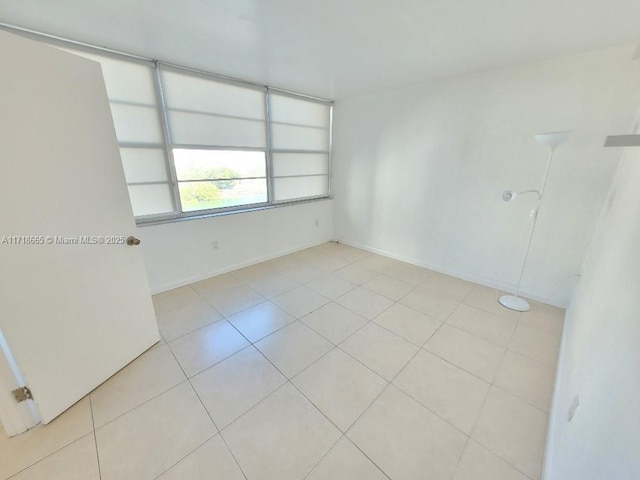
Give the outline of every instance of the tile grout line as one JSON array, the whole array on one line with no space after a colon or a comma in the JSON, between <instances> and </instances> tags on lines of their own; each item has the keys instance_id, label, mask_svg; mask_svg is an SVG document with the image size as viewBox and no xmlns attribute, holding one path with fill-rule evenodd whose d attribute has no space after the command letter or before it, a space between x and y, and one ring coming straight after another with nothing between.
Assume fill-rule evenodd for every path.
<instances>
[{"instance_id":1,"label":"tile grout line","mask_svg":"<svg viewBox=\"0 0 640 480\"><path fill-rule=\"evenodd\" d=\"M213 419L210 413L206 407L197 391L191 382L191 378L186 373L171 348L169 348L172 355L185 376L186 380L195 394L202 407L211 421L217 433L208 439L195 449L190 452L178 462L171 466L171 467L161 474L162 475L192 454L199 448L217 435L220 435L221 438L241 472L243 476L247 479L246 475L242 469L235 456L228 445L216 423ZM221 362L242 351L250 347L252 345L247 345L247 346L222 360ZM194 377L199 374L203 372L198 372ZM215 364L209 367L209 368L213 367Z\"/></svg>"},{"instance_id":2,"label":"tile grout line","mask_svg":"<svg viewBox=\"0 0 640 480\"><path fill-rule=\"evenodd\" d=\"M197 450L204 446L207 443L213 439L217 434L216 434L209 438L199 445L193 450L179 460L154 478L154 480L158 479L176 467L181 463L183 462Z\"/></svg>"},{"instance_id":3,"label":"tile grout line","mask_svg":"<svg viewBox=\"0 0 640 480\"><path fill-rule=\"evenodd\" d=\"M455 471L457 470L459 463L470 439L471 439L471 433L475 427L491 387L493 384L493 379L491 383L474 375L477 378L481 380L485 383L489 384L483 403L478 411L478 415L476 418L469 434L461 430L457 427L426 406L402 389L398 387L393 383L395 380L416 357L423 350L428 353L432 353L423 348L429 341L440 329L444 325L455 310L455 308L426 341L422 345L403 367L398 372L381 392L376 397L362 413L353 421L351 425L344 434L348 438L347 434L358 422L377 400L391 385L402 392L418 404L439 418L443 421L457 430L466 437L465 444L461 450L455 467L452 472L452 476L455 475ZM458 366L447 361L451 365L467 373L467 371ZM363 454L369 458L360 448L358 445L352 442ZM499 458L515 468L515 467L505 460L501 456L497 455ZM372 459L368 459L377 467L380 468ZM503 358L506 354L506 347L503 353ZM459 301L459 305L463 303L463 301ZM521 471L516 468L517 471Z\"/></svg>"},{"instance_id":4,"label":"tile grout line","mask_svg":"<svg viewBox=\"0 0 640 480\"><path fill-rule=\"evenodd\" d=\"M228 428L263 402L277 391L286 385L289 384L299 392L313 407L320 414L335 427L340 434L339 438L311 468L304 478L307 478L311 473L340 441L344 437L346 437L346 433L341 430L313 401L292 382L293 378L327 355L333 350L338 348L333 342L329 342L334 346L332 348L309 365L295 375L290 378L285 375L259 348L252 344L252 345L287 381L271 392L245 412L235 419L221 430L219 432L230 451L231 449L224 438L223 431ZM352 442L351 443L359 450L388 478L385 472ZM305 324L299 320L301 319L295 319L300 323ZM242 331L238 333L242 335ZM356 422L354 421L352 425Z\"/></svg>"},{"instance_id":5,"label":"tile grout line","mask_svg":"<svg viewBox=\"0 0 640 480\"><path fill-rule=\"evenodd\" d=\"M190 377L187 380L192 389L205 412L206 412L217 432L216 435L219 435L240 471L244 477L248 480L248 478L245 473L233 452L222 434L222 430L219 428L208 409L206 407L200 395L195 388L191 382ZM207 442L216 436L215 435L208 439ZM190 456L195 450L189 453ZM245 347L249 349L249 346ZM244 349L240 351L244 351Z\"/></svg>"},{"instance_id":6,"label":"tile grout line","mask_svg":"<svg viewBox=\"0 0 640 480\"><path fill-rule=\"evenodd\" d=\"M95 448L97 464L98 467L99 479L102 479L101 465L100 461L100 457L98 447L97 435L96 430L95 423L91 393L88 395L89 399L89 403L91 414L92 425L93 429L93 433Z\"/></svg>"},{"instance_id":7,"label":"tile grout line","mask_svg":"<svg viewBox=\"0 0 640 480\"><path fill-rule=\"evenodd\" d=\"M411 363L421 350L420 346L416 351L400 370L394 376L391 380L388 380L383 377L381 377L387 384L373 399L365 409L355 418L351 424L343 434L352 444L382 472L389 478L390 478L383 469L368 456L357 444L350 440L347 435L378 399L388 388L388 387L392 385L396 388L392 383L397 377L406 367L410 363ZM427 343L430 338L437 332L444 322L433 333L424 343L423 345ZM361 364L364 365L344 350L339 349ZM366 367L374 373L369 367ZM369 323L373 323L372 319Z\"/></svg>"},{"instance_id":8,"label":"tile grout line","mask_svg":"<svg viewBox=\"0 0 640 480\"><path fill-rule=\"evenodd\" d=\"M410 341L387 329L383 326L379 325L374 320L379 317L383 313L394 305L399 303L399 300L395 300L390 299L393 303L386 308L373 318L374 319L369 320L352 310L339 304L333 300L328 303L323 305L317 309L313 310L302 317L296 319L288 324L284 326L255 342L251 342L247 337L245 337L265 358L270 363L287 379L288 383L290 383L310 402L326 417L323 412L321 412L319 408L301 391L297 387L291 380L296 376L306 370L319 361L323 358L334 349L337 349L344 353L357 362L369 370L377 376L381 378L389 384L392 384L393 381L415 357L424 347L428 342L447 321L449 318L458 307L460 305L463 303L463 300L457 300L453 298L449 297L453 300L458 302L458 306L453 310L447 316L444 320L440 320L436 319L435 320L440 322L440 325L432 334L422 345L418 345ZM370 323L374 323L381 328L387 331L391 334L397 337L410 343L414 346L418 347L418 350L416 352L401 369L394 377L391 381L389 381L380 376L378 373L372 370L366 365L361 362L357 358L353 357L350 353L344 350L339 345L355 334L370 324ZM301 323L305 326L313 331L334 345L332 349L322 355L293 376L289 379L284 373L279 370L277 366L271 362L271 360L266 357L262 352L254 343L257 343L263 339L292 324L297 321ZM358 315L367 321L367 322L338 344L335 344L328 339L317 332L303 322L302 318L325 306L330 303L334 303L345 308L355 314ZM409 394L402 389L394 385L395 388L397 388L425 408L426 408L432 413L440 418L448 424L452 426L458 430L466 436L469 437L469 435L442 417L437 413L432 411L429 407L426 406ZM441 359L454 367L472 375L480 380L485 383L489 384L490 387L492 384L472 373L452 363L445 359ZM226 357L225 359L218 362L204 370L207 370L230 357ZM410 307L406 307L423 315L427 315L420 312ZM425 349L426 352L437 356L440 358L438 355ZM232 324L240 334L244 337L244 335ZM417 288L417 286L405 295L407 295ZM357 420L357 419L350 425L353 426ZM497 346L506 350L506 347L501 347L497 345ZM249 411L242 414L238 419L242 416ZM326 418L332 423L333 423L328 417ZM384 275L381 272L378 276ZM381 295L376 292L371 292L376 294ZM485 338L481 340L487 341ZM466 331L465 331L465 333L471 333ZM237 419L232 422L233 424ZM268 396L274 392L271 392ZM202 373L201 371L197 374ZM434 318L433 316L429 318ZM487 342L492 344L492 342ZM376 397L374 401L378 398ZM277 305L275 306L280 308ZM376 278L378 277L373 277ZM389 297L384 297L387 298ZM482 337L477 337L480 338ZM235 352L238 353L240 352ZM500 387L495 387L498 388ZM257 402L260 403L262 402Z\"/></svg>"},{"instance_id":9,"label":"tile grout line","mask_svg":"<svg viewBox=\"0 0 640 480\"><path fill-rule=\"evenodd\" d=\"M338 428L338 431L342 431L327 417L302 391L300 391L297 387L292 380L293 378L309 368L328 354L335 349L337 349L346 354L361 365L365 366L367 368L379 377L379 374L378 374L362 363L357 359L353 357L347 352L342 349L339 345L365 327L371 323L374 323L381 328L398 337L410 343L414 346L419 347L415 354L411 357L394 377L389 381L383 378L387 383L385 387L376 397L362 413L356 419L344 433L342 433L340 437L311 470L305 477L311 474L311 473L326 456L336 447L337 443L345 437L350 441L347 436L347 432L351 430L352 428L364 414L378 398L382 393L388 389L388 386L392 384L392 383L397 377L413 360L418 353L422 350L428 351L424 348L428 342L440 329L447 321L451 314L460 307L460 305L464 304L466 305L465 301L467 297L471 294L475 287L469 291L462 300L455 299L458 303L455 309L448 315L446 319L442 321L438 327L428 339L421 345L416 344L410 341L390 330L381 325L378 325L374 320L385 311L392 307L394 305L399 303L399 300L390 299L384 295L382 295L377 292L370 290L363 286L365 282L362 284L356 284L356 286L348 292L346 292L335 299L329 299L328 298L329 302L311 311L299 318L295 317L294 316L295 320L285 325L265 336L259 339L254 342L252 342L239 331L238 328L229 321L227 316L221 314L222 318L226 319L244 338L246 338L250 345L248 345L244 348L238 351L231 355L226 357L215 364L208 367L203 371L207 370L217 364L244 350L250 346L252 346L272 365L277 371L281 373L286 380L285 382L273 391L271 392L264 398L258 402L245 412L228 425L221 430L219 430L220 436L224 439L222 432L227 429L230 425L234 423L238 420L243 416L252 410L270 396L276 391L281 388L288 383L289 383L306 399L324 416L327 420ZM299 322L321 337L324 338L334 346L332 348L304 368L299 372L294 375L290 379L279 370L272 361L268 359L260 349L255 346L255 344L280 330L285 327L295 322L295 321ZM331 303L333 303L347 309L348 310L365 319L367 322L355 331L350 335L337 344L334 343L312 328L305 324L301 319L317 310ZM341 305L334 300L336 300L359 287L364 289L368 291L379 295L392 301L393 303L390 305L377 315L370 319L363 317L359 314L348 308ZM359 260L353 261L347 265L336 270L327 272L326 271L327 275L335 275L339 278L343 278L336 274L336 272L350 266L357 265L363 268L368 269L362 265L358 265L360 261L367 257L363 257L365 258ZM527 403L529 403L522 399L518 396L510 393L501 388L494 385L495 377L494 373L492 381L490 383L483 379L479 379L486 383L489 383L489 388L493 387L497 388L514 397ZM484 338L462 329L455 327L457 329L481 339L495 345L494 343ZM411 284L413 288L402 297L400 299L417 289L421 284L427 281L428 277L424 280L418 285ZM387 272L378 272L376 270L377 276L372 278L377 278L383 275L387 277L396 280L403 281L394 277L385 275ZM420 402L408 394L398 387L393 386L401 391L406 394L415 401L422 406L430 411L432 410L425 406ZM503 356L500 364L502 364L507 352L511 351L508 347L504 347L497 345L499 347L504 349ZM462 450L459 458L458 459L458 464L471 436L466 434L467 439L465 443L465 447ZM443 360L457 368L471 374L471 372L468 372L460 367L450 362L445 359ZM265 297L265 300L273 304L278 308L281 309L279 306L274 304L271 300L276 297L268 298ZM241 282L239 283L243 284L253 290L250 285L247 285L245 281L237 279ZM522 316L520 316L516 322L516 327L520 324ZM315 281L315 279L300 285L298 286L306 286L311 282ZM324 297L325 296L320 293L312 289L314 288L306 287L311 289L315 293L320 295ZM511 332L509 344L514 334L516 328ZM484 400L480 410L481 411L486 401L487 394ZM479 418L479 414L474 423L474 427L472 427L472 431ZM484 311L493 315L497 315L492 312L488 312L483 309L478 309ZM511 464L498 455L498 457L510 465ZM543 365L547 365L534 359L530 359L537 362ZM193 289L200 297L204 298L194 289ZM307 264L307 261L302 261L301 264ZM357 449L361 451L358 446L354 444ZM255 292L263 297L263 295L258 292ZM412 310L417 311L410 307L406 307ZM432 412L440 418L442 418L434 412ZM208 301L205 298L204 300L210 305ZM215 310L217 311L214 306L210 306ZM235 313L239 313L242 311L247 310L245 309ZM530 358L528 356L522 355L526 358ZM191 383L189 377L186 379ZM231 450L227 444L227 449L228 447L230 452ZM373 461L372 463L379 468ZM344 279L352 283L350 280ZM279 295L286 293L285 291ZM447 324L449 326L454 327L454 326ZM361 453L366 456L364 452ZM330 253L325 255L331 255ZM428 352L432 354L434 352ZM442 420L446 422L446 420L442 419ZM279 272L276 271L276 273L281 273ZM197 374L202 373L201 371ZM293 288L298 288L297 286ZM473 308L478 308L477 306ZM417 313L422 313L421 311ZM449 422L447 422L450 426ZM485 448L483 444L484 449Z\"/></svg>"},{"instance_id":10,"label":"tile grout line","mask_svg":"<svg viewBox=\"0 0 640 480\"><path fill-rule=\"evenodd\" d=\"M523 472L509 461L490 448L471 436L476 427L487 400L492 387L505 391L499 387L494 386L495 379L497 372L494 374L491 382L481 406L478 412L479 412L470 431L465 448L469 441L472 440L477 443L507 464L526 477L530 479L531 477ZM498 369L499 369L506 357L507 349L506 347ZM458 460L454 474L458 467L464 451L463 449ZM508 342L510 343L512 338L515 333L515 327ZM519 397L512 394L511 395L519 399Z\"/></svg>"},{"instance_id":11,"label":"tile grout line","mask_svg":"<svg viewBox=\"0 0 640 480\"><path fill-rule=\"evenodd\" d=\"M78 438L66 444L52 452L46 455L34 462L14 473L9 476L4 480L9 480L13 479L27 470L39 464L45 460L59 453L66 448L78 442L93 432L89 432L82 435ZM9 438L14 438L12 437L6 437Z\"/></svg>"},{"instance_id":12,"label":"tile grout line","mask_svg":"<svg viewBox=\"0 0 640 480\"><path fill-rule=\"evenodd\" d=\"M390 479L389 475L371 458L354 442L347 437L347 433L353 429L353 428L371 407L378 399L391 385L397 388L393 383L395 380L414 359L419 354L422 349L420 346L414 354L397 373L387 384L381 391L363 411L351 424L344 434L359 451L367 458L386 476ZM444 323L444 320L441 324L422 345L423 346L433 337Z\"/></svg>"},{"instance_id":13,"label":"tile grout line","mask_svg":"<svg viewBox=\"0 0 640 480\"><path fill-rule=\"evenodd\" d=\"M266 396L265 399L281 388L283 386L289 383L301 394L328 420L341 432L340 428L332 421L309 399L307 397L291 380L292 379L311 365L311 364L295 374L290 378L275 365L259 348L252 343L251 345L259 352L262 357L272 365L287 381ZM331 342L329 342L333 347L323 354L318 358L312 364L316 362L325 356L337 347ZM262 400L255 404L252 408L248 410L231 423L234 423L260 403L262 402ZM311 329L298 319L288 325L298 322L302 324L305 327ZM230 424L229 423L223 430L227 428ZM242 335L243 332L237 331ZM249 341L245 336L244 338Z\"/></svg>"},{"instance_id":14,"label":"tile grout line","mask_svg":"<svg viewBox=\"0 0 640 480\"><path fill-rule=\"evenodd\" d=\"M182 372L185 378L180 380L179 382L167 388L161 392L149 398L143 402L119 414L98 427L93 426L95 430L101 429L107 425L141 407L151 401L172 390L185 382L188 378L179 362L178 362L169 345L165 343L152 348L152 349L161 348L166 346ZM86 395L89 396L90 394Z\"/></svg>"},{"instance_id":15,"label":"tile grout line","mask_svg":"<svg viewBox=\"0 0 640 480\"><path fill-rule=\"evenodd\" d=\"M365 457L389 478L391 477L371 458L354 442L348 437L348 433L357 425L359 421L388 388L392 385L396 388L392 383L395 379L404 369L408 364L412 362L415 357L420 352L421 348L418 348L416 351L400 370L396 374L391 380L388 380L383 377L380 377L388 383L373 399L369 404L353 421L343 434ZM436 329L433 334L437 333ZM347 352L343 352L346 353L352 358Z\"/></svg>"}]
</instances>

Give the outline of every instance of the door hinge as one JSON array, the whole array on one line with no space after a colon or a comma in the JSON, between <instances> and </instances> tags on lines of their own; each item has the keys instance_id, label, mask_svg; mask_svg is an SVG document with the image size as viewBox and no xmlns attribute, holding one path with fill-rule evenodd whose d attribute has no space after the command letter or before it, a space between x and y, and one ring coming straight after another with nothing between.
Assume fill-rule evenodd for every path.
<instances>
[{"instance_id":1,"label":"door hinge","mask_svg":"<svg viewBox=\"0 0 640 480\"><path fill-rule=\"evenodd\" d=\"M25 401L29 399L33 399L33 396L31 390L26 386L24 386L14 390L11 392L16 402L19 403Z\"/></svg>"}]
</instances>

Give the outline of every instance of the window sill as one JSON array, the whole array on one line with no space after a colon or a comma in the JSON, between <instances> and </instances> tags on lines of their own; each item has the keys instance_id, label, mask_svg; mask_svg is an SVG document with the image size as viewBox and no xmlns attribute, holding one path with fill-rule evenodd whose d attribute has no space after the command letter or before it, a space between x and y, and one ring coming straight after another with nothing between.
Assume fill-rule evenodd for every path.
<instances>
[{"instance_id":1,"label":"window sill","mask_svg":"<svg viewBox=\"0 0 640 480\"><path fill-rule=\"evenodd\" d=\"M179 217L175 217L152 219L136 219L136 223L137 227L153 226L170 223L176 223L185 221L198 220L214 217L218 217L239 214L248 213L298 205L323 201L332 200L332 196L319 197L283 203L274 204L219 212L211 212L200 214L192 214Z\"/></svg>"}]
</instances>

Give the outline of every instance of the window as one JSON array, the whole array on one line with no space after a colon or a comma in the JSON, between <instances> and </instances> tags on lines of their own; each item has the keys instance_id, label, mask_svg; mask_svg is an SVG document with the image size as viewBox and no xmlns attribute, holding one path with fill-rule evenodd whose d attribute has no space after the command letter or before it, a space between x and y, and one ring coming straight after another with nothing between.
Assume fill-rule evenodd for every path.
<instances>
[{"instance_id":1,"label":"window","mask_svg":"<svg viewBox=\"0 0 640 480\"><path fill-rule=\"evenodd\" d=\"M329 196L331 103L181 68L84 47L68 46L63 49L99 62L102 67L133 211L138 223L268 206Z\"/></svg>"},{"instance_id":2,"label":"window","mask_svg":"<svg viewBox=\"0 0 640 480\"><path fill-rule=\"evenodd\" d=\"M330 113L330 105L279 94L269 94L271 120L274 197L275 202L291 201L296 199L329 196Z\"/></svg>"},{"instance_id":3,"label":"window","mask_svg":"<svg viewBox=\"0 0 640 480\"><path fill-rule=\"evenodd\" d=\"M175 148L173 152L182 210L187 212L234 207L245 205L265 204L268 200L266 168L266 157L264 152L254 151L228 150L208 150Z\"/></svg>"},{"instance_id":4,"label":"window","mask_svg":"<svg viewBox=\"0 0 640 480\"><path fill-rule=\"evenodd\" d=\"M267 159L267 140L265 94L266 89L249 87L162 67L161 76L167 114L167 119L182 212L189 212L268 204Z\"/></svg>"},{"instance_id":5,"label":"window","mask_svg":"<svg viewBox=\"0 0 640 480\"><path fill-rule=\"evenodd\" d=\"M171 174L166 153L155 84L155 65L151 62L126 60L110 56L97 54L92 51L64 48L69 52L100 62L111 108L116 134L120 147L120 153L134 216L140 219L171 215L177 210L173 198Z\"/></svg>"}]
</instances>

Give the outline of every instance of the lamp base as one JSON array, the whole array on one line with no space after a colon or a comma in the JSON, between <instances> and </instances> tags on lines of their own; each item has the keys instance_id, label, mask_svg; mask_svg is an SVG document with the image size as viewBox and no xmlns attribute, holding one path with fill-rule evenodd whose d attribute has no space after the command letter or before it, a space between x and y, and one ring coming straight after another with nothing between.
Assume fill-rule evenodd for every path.
<instances>
[{"instance_id":1,"label":"lamp base","mask_svg":"<svg viewBox=\"0 0 640 480\"><path fill-rule=\"evenodd\" d=\"M503 306L514 311L525 312L530 310L530 306L528 302L524 299L520 297L512 295L504 295L499 298L499 303Z\"/></svg>"}]
</instances>

